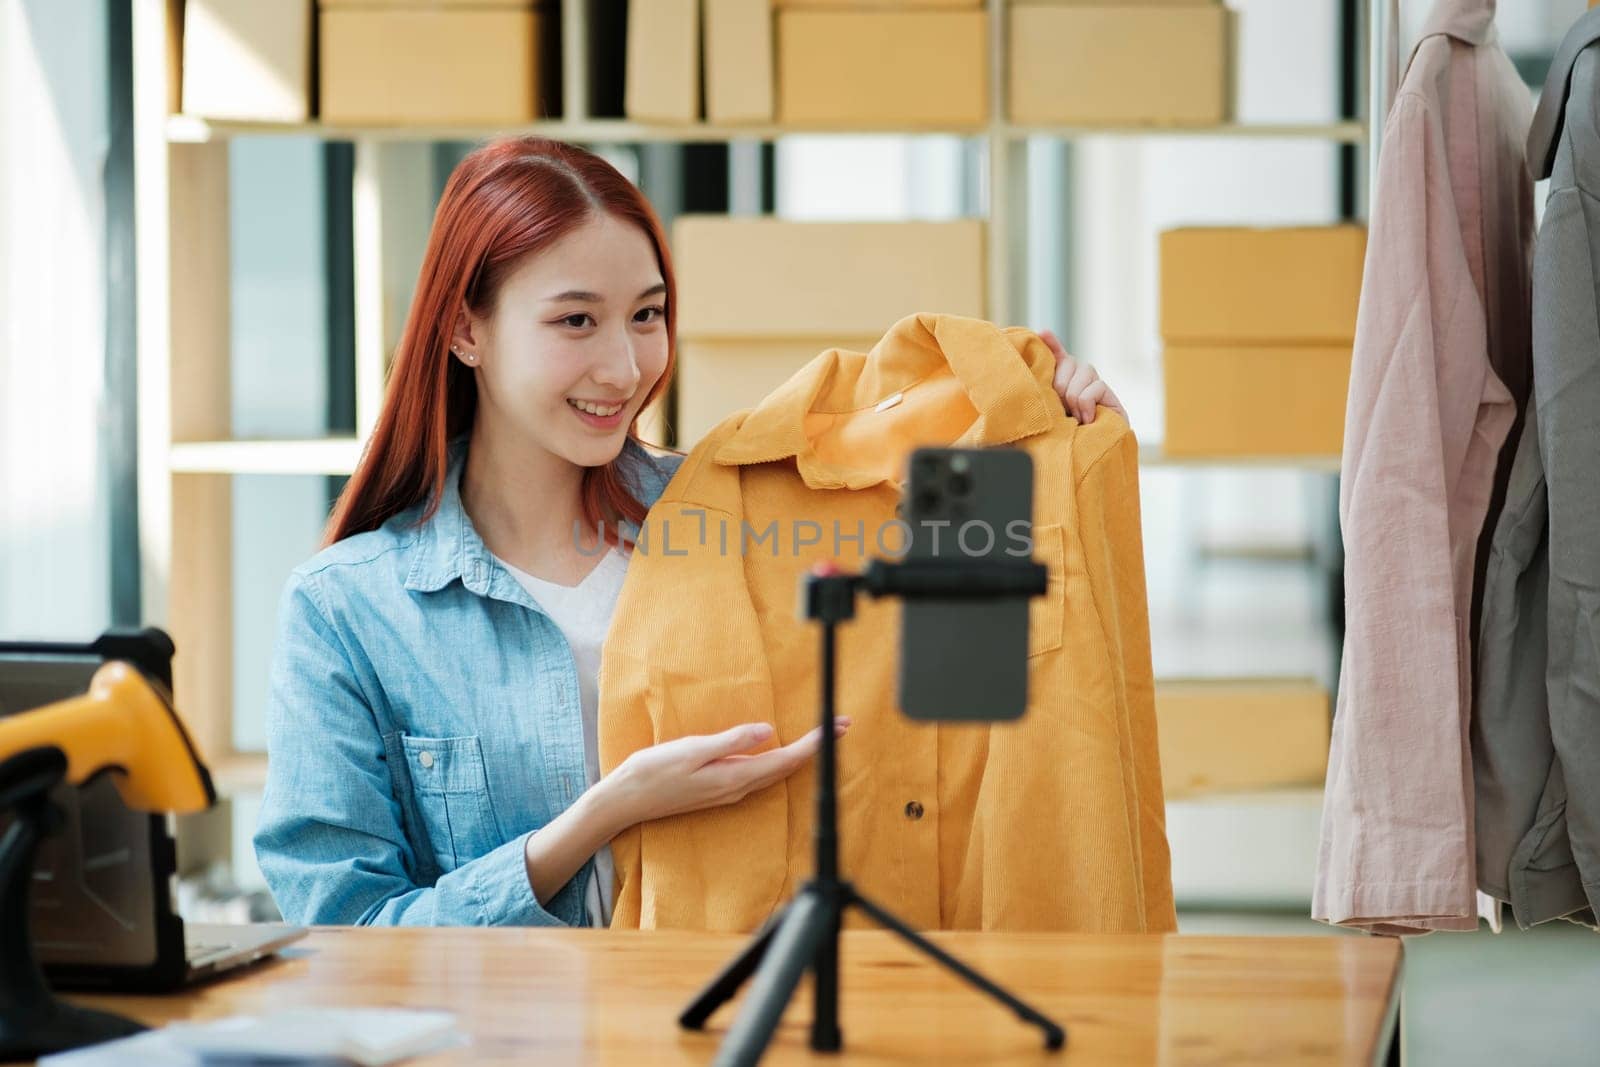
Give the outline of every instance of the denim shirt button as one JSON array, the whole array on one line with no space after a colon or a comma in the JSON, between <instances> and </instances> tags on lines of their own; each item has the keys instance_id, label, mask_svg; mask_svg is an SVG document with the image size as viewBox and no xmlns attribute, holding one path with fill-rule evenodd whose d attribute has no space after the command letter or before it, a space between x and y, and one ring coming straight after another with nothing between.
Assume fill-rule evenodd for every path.
<instances>
[{"instance_id":1,"label":"denim shirt button","mask_svg":"<svg viewBox=\"0 0 1600 1067\"><path fill-rule=\"evenodd\" d=\"M419 754L418 760L421 766L425 769L431 769L435 762L433 754L429 751L424 751Z\"/></svg>"}]
</instances>

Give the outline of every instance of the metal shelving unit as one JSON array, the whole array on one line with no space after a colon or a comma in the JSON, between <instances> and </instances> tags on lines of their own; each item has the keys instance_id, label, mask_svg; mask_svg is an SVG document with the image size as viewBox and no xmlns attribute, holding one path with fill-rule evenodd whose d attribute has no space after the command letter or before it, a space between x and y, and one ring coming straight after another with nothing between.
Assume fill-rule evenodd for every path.
<instances>
[{"instance_id":1,"label":"metal shelving unit","mask_svg":"<svg viewBox=\"0 0 1600 1067\"><path fill-rule=\"evenodd\" d=\"M348 476L354 472L364 441L354 437L302 440L239 440L174 443L170 450L170 469L173 474L264 474Z\"/></svg>"},{"instance_id":2,"label":"metal shelving unit","mask_svg":"<svg viewBox=\"0 0 1600 1067\"><path fill-rule=\"evenodd\" d=\"M1336 455L1274 455L1172 456L1165 453L1160 445L1147 445L1140 446L1140 465L1144 468L1176 468L1283 469L1325 474L1338 474L1342 457Z\"/></svg>"},{"instance_id":3,"label":"metal shelving unit","mask_svg":"<svg viewBox=\"0 0 1600 1067\"><path fill-rule=\"evenodd\" d=\"M650 125L589 115L587 0L562 0L565 118L518 127L384 127L216 122L178 114L177 5L167 0L133 0L139 406L139 504L143 618L170 627L179 647L176 686L198 742L220 768L223 788L259 786L265 757L236 750L233 741L231 479L240 474L338 475L351 473L382 402L386 370L404 316L404 291L426 237L426 222L411 209L429 142L475 140L501 133L536 133L589 144L748 144L804 134L954 135L980 142L987 156L982 216L988 221L988 280L990 317L1018 322L1021 262L1017 252L1027 241L1027 144L1031 138L1206 138L1316 141L1356 147L1368 138L1367 126L1353 118L1328 123L1228 124L1211 128L1035 126L1005 122L1005 2L991 0L991 116L981 128L813 130L772 126ZM236 136L308 135L354 145L355 435L313 440L233 440L230 422L228 141ZM1142 459L1150 466L1286 466L1324 472L1337 470L1337 457L1176 459L1147 448Z\"/></svg>"},{"instance_id":4,"label":"metal shelving unit","mask_svg":"<svg viewBox=\"0 0 1600 1067\"><path fill-rule=\"evenodd\" d=\"M348 126L319 123L269 123L220 121L175 114L165 123L168 142L199 144L241 136L312 136L332 140L361 141L475 141L503 135L536 135L583 143L719 143L743 141L770 141L798 135L848 136L921 135L980 137L995 133L1008 141L1038 137L1069 139L1091 138L1200 137L1223 139L1313 140L1332 143L1359 144L1366 140L1367 128L1355 120L1324 123L1234 123L1205 127L1160 126L1020 125L998 122L992 126L877 129L857 127L791 127L771 125L717 125L704 123L675 125L643 124L620 119L556 120L513 126Z\"/></svg>"}]
</instances>

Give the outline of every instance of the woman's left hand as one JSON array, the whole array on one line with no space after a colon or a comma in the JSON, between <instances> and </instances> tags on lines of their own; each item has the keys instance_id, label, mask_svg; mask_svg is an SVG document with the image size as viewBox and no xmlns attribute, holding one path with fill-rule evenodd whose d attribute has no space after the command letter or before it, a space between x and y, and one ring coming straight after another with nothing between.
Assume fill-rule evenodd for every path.
<instances>
[{"instance_id":1,"label":"woman's left hand","mask_svg":"<svg viewBox=\"0 0 1600 1067\"><path fill-rule=\"evenodd\" d=\"M1119 413L1126 419L1127 414L1120 401L1091 365L1074 359L1064 348L1058 338L1049 329L1038 333L1053 353L1057 363L1053 385L1068 414L1076 417L1081 424L1093 423L1097 405L1103 405Z\"/></svg>"}]
</instances>

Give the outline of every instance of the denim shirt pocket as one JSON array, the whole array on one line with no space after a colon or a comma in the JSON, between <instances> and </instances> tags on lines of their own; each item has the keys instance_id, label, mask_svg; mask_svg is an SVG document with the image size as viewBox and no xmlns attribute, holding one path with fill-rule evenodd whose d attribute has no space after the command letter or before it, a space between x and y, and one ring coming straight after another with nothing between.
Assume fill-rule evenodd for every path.
<instances>
[{"instance_id":1,"label":"denim shirt pocket","mask_svg":"<svg viewBox=\"0 0 1600 1067\"><path fill-rule=\"evenodd\" d=\"M476 735L442 738L431 738L401 734L400 740L415 807L427 845L443 874L496 849L504 840L489 790L481 743Z\"/></svg>"}]
</instances>

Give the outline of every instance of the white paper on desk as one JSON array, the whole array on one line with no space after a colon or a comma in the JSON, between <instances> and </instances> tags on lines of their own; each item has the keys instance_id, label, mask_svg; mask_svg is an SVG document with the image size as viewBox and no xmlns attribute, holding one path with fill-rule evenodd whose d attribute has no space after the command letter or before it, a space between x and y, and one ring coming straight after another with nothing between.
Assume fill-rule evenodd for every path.
<instances>
[{"instance_id":1,"label":"white paper on desk","mask_svg":"<svg viewBox=\"0 0 1600 1067\"><path fill-rule=\"evenodd\" d=\"M200 1025L173 1025L167 1032L176 1044L198 1054L203 1062L261 1058L347 1061L362 1067L384 1067L404 1059L465 1043L465 1038L455 1027L455 1016L451 1013L385 1009L290 1009L263 1016L240 1016Z\"/></svg>"},{"instance_id":2,"label":"white paper on desk","mask_svg":"<svg viewBox=\"0 0 1600 1067\"><path fill-rule=\"evenodd\" d=\"M467 1037L455 1028L455 1016L449 1013L380 1009L290 1009L263 1016L236 1016L201 1024L178 1024L125 1039L39 1060L40 1067L101 1067L137 1063L158 1067L202 1067L213 1064L275 1063L280 1064L352 1064L358 1067L385 1067L401 1060L468 1043Z\"/></svg>"},{"instance_id":3,"label":"white paper on desk","mask_svg":"<svg viewBox=\"0 0 1600 1067\"><path fill-rule=\"evenodd\" d=\"M84 1048L42 1057L37 1062L38 1067L126 1067L130 1064L138 1064L142 1067L195 1067L199 1060L195 1054L171 1043L166 1030L152 1030L129 1037Z\"/></svg>"}]
</instances>

